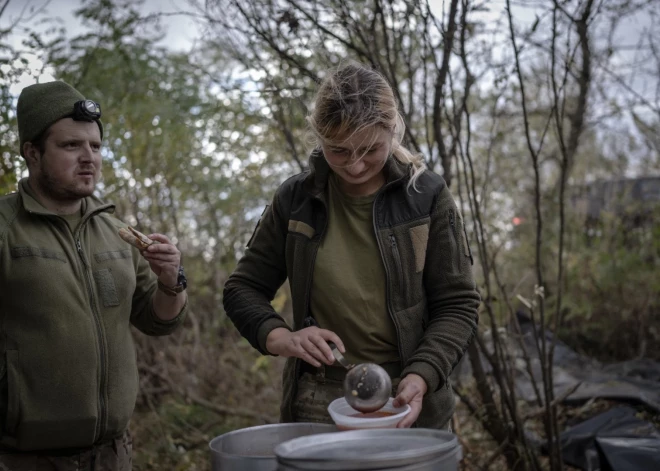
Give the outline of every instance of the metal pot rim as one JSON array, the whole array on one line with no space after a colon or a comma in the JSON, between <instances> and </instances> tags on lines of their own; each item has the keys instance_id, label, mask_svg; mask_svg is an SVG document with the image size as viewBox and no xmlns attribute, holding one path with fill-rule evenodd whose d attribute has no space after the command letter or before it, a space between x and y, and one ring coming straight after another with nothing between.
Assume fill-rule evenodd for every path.
<instances>
[{"instance_id":1,"label":"metal pot rim","mask_svg":"<svg viewBox=\"0 0 660 471\"><path fill-rule=\"evenodd\" d=\"M229 453L213 446L217 445L238 435L250 434L269 429L278 429L299 428L306 425L318 428L326 428L336 430L335 426L331 424L326 424L299 422L297 423L282 423L268 424L237 429L225 433L215 437L208 444L210 451L215 454L224 457L240 457L244 458L248 457L252 460L273 460L276 455L269 456L249 455L245 455L234 453Z\"/></svg>"},{"instance_id":2,"label":"metal pot rim","mask_svg":"<svg viewBox=\"0 0 660 471\"><path fill-rule=\"evenodd\" d=\"M445 455L453 455L460 451L460 445L455 435L449 432L432 429L366 429L324 434L319 437L311 435L289 440L278 445L273 449L279 463L292 466L305 465L303 469L336 469L337 464L342 463L347 466L350 462L351 469L382 469L382 466L407 465L424 462ZM346 452L346 446L359 446L360 439L377 440L381 446L383 442L391 441L393 451L376 453L364 458L356 458L350 453ZM427 438L438 439L438 443L407 450L396 450L397 439L401 444L401 436L405 436L406 440ZM305 451L313 450L317 454L324 446L329 453L326 457L316 457L312 454L306 456Z\"/></svg>"}]
</instances>

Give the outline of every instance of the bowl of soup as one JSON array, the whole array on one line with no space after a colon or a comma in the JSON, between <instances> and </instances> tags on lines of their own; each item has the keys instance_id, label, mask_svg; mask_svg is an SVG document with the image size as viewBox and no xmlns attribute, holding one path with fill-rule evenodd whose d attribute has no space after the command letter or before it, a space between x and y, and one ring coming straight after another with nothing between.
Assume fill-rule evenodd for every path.
<instances>
[{"instance_id":1,"label":"bowl of soup","mask_svg":"<svg viewBox=\"0 0 660 471\"><path fill-rule=\"evenodd\" d=\"M345 398L342 397L333 401L328 407L328 411L336 425L338 430L396 428L397 424L410 412L411 408L408 404L401 407L393 407L393 398L389 399L385 406L375 412L363 413L354 409L347 403Z\"/></svg>"}]
</instances>

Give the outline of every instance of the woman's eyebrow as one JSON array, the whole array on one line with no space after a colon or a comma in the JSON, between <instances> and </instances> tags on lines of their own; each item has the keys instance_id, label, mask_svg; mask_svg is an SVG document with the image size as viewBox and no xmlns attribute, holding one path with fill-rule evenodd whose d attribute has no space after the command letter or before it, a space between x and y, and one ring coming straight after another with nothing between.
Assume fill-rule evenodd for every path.
<instances>
[{"instance_id":1,"label":"woman's eyebrow","mask_svg":"<svg viewBox=\"0 0 660 471\"><path fill-rule=\"evenodd\" d=\"M358 150L362 152L379 148L381 145L382 147L382 143L378 142L365 146L361 147Z\"/></svg>"},{"instance_id":2,"label":"woman's eyebrow","mask_svg":"<svg viewBox=\"0 0 660 471\"><path fill-rule=\"evenodd\" d=\"M364 146L358 147L357 150L359 152L363 152L381 147L384 144L381 142L376 142ZM344 147L340 145L329 145L329 148L333 150L334 151L346 151L351 149L348 147Z\"/></svg>"}]
</instances>

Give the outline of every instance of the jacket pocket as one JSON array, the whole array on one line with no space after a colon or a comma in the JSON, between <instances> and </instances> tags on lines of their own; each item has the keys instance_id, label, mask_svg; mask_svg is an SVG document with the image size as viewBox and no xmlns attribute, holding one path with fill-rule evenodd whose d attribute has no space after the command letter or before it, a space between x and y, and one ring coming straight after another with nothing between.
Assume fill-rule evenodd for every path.
<instances>
[{"instance_id":1,"label":"jacket pocket","mask_svg":"<svg viewBox=\"0 0 660 471\"><path fill-rule=\"evenodd\" d=\"M462 232L464 244L465 254L465 256L469 258L470 260L471 265L474 265L474 261L470 246L468 240L466 227L464 222L462 225Z\"/></svg>"},{"instance_id":2,"label":"jacket pocket","mask_svg":"<svg viewBox=\"0 0 660 471\"><path fill-rule=\"evenodd\" d=\"M94 257L97 263L99 263L111 260L129 259L133 257L130 249L125 249L127 250L122 250L102 252L94 254Z\"/></svg>"},{"instance_id":3,"label":"jacket pocket","mask_svg":"<svg viewBox=\"0 0 660 471\"><path fill-rule=\"evenodd\" d=\"M104 307L114 307L119 305L120 301L118 296L114 278L110 269L105 268L94 272L94 277L100 297Z\"/></svg>"},{"instance_id":4,"label":"jacket pocket","mask_svg":"<svg viewBox=\"0 0 660 471\"><path fill-rule=\"evenodd\" d=\"M457 219L456 214L453 210L449 210L448 217L450 228L450 254L452 261L452 273L459 273L461 264L460 259L461 256L460 251L460 246L459 235L457 227Z\"/></svg>"},{"instance_id":5,"label":"jacket pocket","mask_svg":"<svg viewBox=\"0 0 660 471\"><path fill-rule=\"evenodd\" d=\"M55 260L63 263L67 263L67 259L64 253L45 248L26 246L17 246L10 249L11 257L15 259L29 257L37 257Z\"/></svg>"},{"instance_id":6,"label":"jacket pocket","mask_svg":"<svg viewBox=\"0 0 660 471\"><path fill-rule=\"evenodd\" d=\"M426 300L423 299L414 305L395 313L396 323L399 328L399 341L401 354L402 356L401 361L405 364L415 352L424 334L426 326L428 322L428 312Z\"/></svg>"},{"instance_id":7,"label":"jacket pocket","mask_svg":"<svg viewBox=\"0 0 660 471\"><path fill-rule=\"evenodd\" d=\"M15 436L19 420L20 396L19 354L18 350L7 350L5 355L6 365L6 372L5 376L7 387L7 413L5 419L5 431L8 436Z\"/></svg>"},{"instance_id":8,"label":"jacket pocket","mask_svg":"<svg viewBox=\"0 0 660 471\"><path fill-rule=\"evenodd\" d=\"M429 224L424 224L415 226L409 229L409 233L412 244L415 260L415 265L416 273L420 273L424 270L429 234Z\"/></svg>"},{"instance_id":9,"label":"jacket pocket","mask_svg":"<svg viewBox=\"0 0 660 471\"><path fill-rule=\"evenodd\" d=\"M426 257L429 235L427 229L429 228L428 219L419 219L396 226L379 230L377 234L378 246L386 272L388 301L393 312L408 308L425 299L424 275L426 267Z\"/></svg>"},{"instance_id":10,"label":"jacket pocket","mask_svg":"<svg viewBox=\"0 0 660 471\"><path fill-rule=\"evenodd\" d=\"M461 257L463 257L470 260L470 264L473 265L474 261L473 256L468 241L466 228L460 213L455 214L453 210L449 210L449 221L451 229L453 245L452 246L453 267L455 272L459 272L462 262Z\"/></svg>"},{"instance_id":11,"label":"jacket pocket","mask_svg":"<svg viewBox=\"0 0 660 471\"><path fill-rule=\"evenodd\" d=\"M93 263L91 270L96 296L101 308L112 308L117 315L121 311L117 307L131 302L136 289L136 271L133 250L129 249L121 250L107 250L93 253Z\"/></svg>"},{"instance_id":12,"label":"jacket pocket","mask_svg":"<svg viewBox=\"0 0 660 471\"><path fill-rule=\"evenodd\" d=\"M394 233L390 233L389 237L391 249L395 267L396 284L398 293L402 293L404 281L404 277L403 272L401 256L396 237Z\"/></svg>"},{"instance_id":13,"label":"jacket pocket","mask_svg":"<svg viewBox=\"0 0 660 471\"><path fill-rule=\"evenodd\" d=\"M268 210L270 206L271 205L266 205L260 216L260 217L246 245L248 249L251 245L259 229L262 220L264 215Z\"/></svg>"}]
</instances>

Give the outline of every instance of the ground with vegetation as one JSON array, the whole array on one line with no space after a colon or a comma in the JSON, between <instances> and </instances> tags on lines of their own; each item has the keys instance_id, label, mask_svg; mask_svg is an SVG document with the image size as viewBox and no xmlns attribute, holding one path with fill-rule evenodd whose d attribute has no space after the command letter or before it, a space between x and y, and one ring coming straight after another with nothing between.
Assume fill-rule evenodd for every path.
<instances>
[{"instance_id":1,"label":"ground with vegetation","mask_svg":"<svg viewBox=\"0 0 660 471\"><path fill-rule=\"evenodd\" d=\"M643 357L660 362L660 230L656 187L646 186L634 196L625 191L598 194L598 181L623 190L622 177L660 177L660 90L657 85L660 2L649 0L501 1L433 0L171 0L167 2L123 0L85 0L66 2L0 0L0 195L13 191L26 170L18 149L15 115L16 97L24 85L61 78L101 103L104 115L103 176L98 195L116 204L116 216L142 231L168 234L180 248L189 281L190 314L181 330L166 338L148 338L136 332L141 389L131 428L135 443L135 470L209 470L208 440L229 430L277 421L282 358L261 357L236 331L222 310L222 288L278 184L305 168L311 145L305 122L318 82L329 68L353 59L381 71L391 83L406 124L405 145L422 155L428 168L444 176L464 217L483 305L473 354L484 354L484 339L512 324L516 311L523 310L578 352L608 363ZM489 413L478 416L459 403L454 424L465 450L464 469L561 470L555 451L537 462L524 448L522 434L510 424L529 413L528 405L512 401L504 351L489 357L500 374L469 384L464 396ZM528 419L525 426L552 444L561 429L612 405L606 400L567 407L560 404ZM164 25L171 19L176 31L196 38L187 50L175 49ZM286 285L272 302L278 312L290 319L290 301ZM640 407L639 414L657 423L657 417Z\"/></svg>"}]
</instances>

